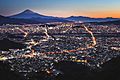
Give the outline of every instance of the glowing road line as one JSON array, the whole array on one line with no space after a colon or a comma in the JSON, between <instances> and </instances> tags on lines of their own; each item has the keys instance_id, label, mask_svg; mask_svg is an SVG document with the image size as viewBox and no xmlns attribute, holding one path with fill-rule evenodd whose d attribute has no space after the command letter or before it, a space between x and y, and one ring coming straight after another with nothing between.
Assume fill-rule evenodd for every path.
<instances>
[{"instance_id":1,"label":"glowing road line","mask_svg":"<svg viewBox=\"0 0 120 80\"><path fill-rule=\"evenodd\" d=\"M96 39L93 34L93 32L89 30L86 26L84 26L85 30L89 33L91 34L93 43L91 47L90 45L88 48L92 48L97 44Z\"/></svg>"},{"instance_id":2,"label":"glowing road line","mask_svg":"<svg viewBox=\"0 0 120 80\"><path fill-rule=\"evenodd\" d=\"M76 50L83 50L91 48L95 48L93 47L97 44L96 39L93 34L93 32L89 30L86 26L83 25L83 26L87 32L91 35L93 43L92 45L87 45L87 48L79 48Z\"/></svg>"},{"instance_id":3,"label":"glowing road line","mask_svg":"<svg viewBox=\"0 0 120 80\"><path fill-rule=\"evenodd\" d=\"M93 47L97 44L96 39L93 34L93 32L89 30L86 26L83 26L86 31L91 35L93 43L92 45L87 45L87 48L83 48L81 47L76 49L70 50L64 50L60 52L46 52L49 54L53 54L66 53L64 52L68 53L72 52L76 52L80 50L84 50L92 48L95 48ZM69 30L68 28L66 31ZM72 28L71 26L70 28Z\"/></svg>"},{"instance_id":4,"label":"glowing road line","mask_svg":"<svg viewBox=\"0 0 120 80\"><path fill-rule=\"evenodd\" d=\"M48 30L45 28L44 27L45 32L44 32L47 37L47 41L50 37L48 33Z\"/></svg>"},{"instance_id":5,"label":"glowing road line","mask_svg":"<svg viewBox=\"0 0 120 80\"><path fill-rule=\"evenodd\" d=\"M8 59L7 57L0 57L0 61L4 61Z\"/></svg>"},{"instance_id":6,"label":"glowing road line","mask_svg":"<svg viewBox=\"0 0 120 80\"><path fill-rule=\"evenodd\" d=\"M21 32L25 34L24 37L27 37L28 35L28 33L21 29L17 27L16 29L20 30Z\"/></svg>"},{"instance_id":7,"label":"glowing road line","mask_svg":"<svg viewBox=\"0 0 120 80\"><path fill-rule=\"evenodd\" d=\"M73 25L72 23L70 27L71 28L69 28L62 32L64 33L68 32L67 31L72 29Z\"/></svg>"},{"instance_id":8,"label":"glowing road line","mask_svg":"<svg viewBox=\"0 0 120 80\"><path fill-rule=\"evenodd\" d=\"M112 50L120 51L120 47L111 47Z\"/></svg>"}]
</instances>

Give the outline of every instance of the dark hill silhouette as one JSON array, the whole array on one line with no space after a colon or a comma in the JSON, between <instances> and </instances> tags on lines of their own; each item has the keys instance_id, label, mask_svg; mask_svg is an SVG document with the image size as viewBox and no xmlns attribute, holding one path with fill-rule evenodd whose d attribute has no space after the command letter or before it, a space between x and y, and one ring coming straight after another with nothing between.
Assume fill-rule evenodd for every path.
<instances>
[{"instance_id":1,"label":"dark hill silhouette","mask_svg":"<svg viewBox=\"0 0 120 80\"><path fill-rule=\"evenodd\" d=\"M0 80L24 80L24 77L23 77L17 73L14 72L10 70L10 67L8 63L0 61Z\"/></svg>"},{"instance_id":2,"label":"dark hill silhouette","mask_svg":"<svg viewBox=\"0 0 120 80\"><path fill-rule=\"evenodd\" d=\"M3 40L0 40L0 50L4 50L15 49L20 49L25 48L25 45L23 44L11 41L8 39L4 38Z\"/></svg>"},{"instance_id":3,"label":"dark hill silhouette","mask_svg":"<svg viewBox=\"0 0 120 80\"><path fill-rule=\"evenodd\" d=\"M114 58L111 60L102 65L102 68L100 72L95 75L95 77L97 80L120 80L120 57L116 57L118 58ZM97 79L97 78L98 78L99 79Z\"/></svg>"},{"instance_id":4,"label":"dark hill silhouette","mask_svg":"<svg viewBox=\"0 0 120 80\"><path fill-rule=\"evenodd\" d=\"M81 64L77 64L76 62L60 62L56 64L55 64L57 69L63 72L64 73L60 75L56 78L59 78L59 80L89 80L92 76L93 74L89 67L86 66Z\"/></svg>"},{"instance_id":5,"label":"dark hill silhouette","mask_svg":"<svg viewBox=\"0 0 120 80\"><path fill-rule=\"evenodd\" d=\"M104 64L103 64L101 69L97 69L93 70L91 69L90 71L90 68L81 64L79 64L71 62L61 62L56 64L56 66L59 70L63 71L63 75L61 75L57 78L59 78L59 80L120 80L120 75L119 77L120 73L120 57L116 57L118 58L113 58L113 59L109 61Z\"/></svg>"}]
</instances>

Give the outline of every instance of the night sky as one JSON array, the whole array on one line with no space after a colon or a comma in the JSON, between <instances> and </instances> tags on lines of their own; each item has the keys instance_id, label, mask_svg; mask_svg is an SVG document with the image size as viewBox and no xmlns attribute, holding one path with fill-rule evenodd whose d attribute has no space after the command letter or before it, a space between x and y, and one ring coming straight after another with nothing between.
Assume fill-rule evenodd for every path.
<instances>
[{"instance_id":1,"label":"night sky","mask_svg":"<svg viewBox=\"0 0 120 80\"><path fill-rule=\"evenodd\" d=\"M2 15L6 16L11 15L24 11L26 9L30 9L34 11L44 15L55 16L63 17L74 16L81 16L98 17L115 17L120 18L120 0L0 0L0 15Z\"/></svg>"}]
</instances>

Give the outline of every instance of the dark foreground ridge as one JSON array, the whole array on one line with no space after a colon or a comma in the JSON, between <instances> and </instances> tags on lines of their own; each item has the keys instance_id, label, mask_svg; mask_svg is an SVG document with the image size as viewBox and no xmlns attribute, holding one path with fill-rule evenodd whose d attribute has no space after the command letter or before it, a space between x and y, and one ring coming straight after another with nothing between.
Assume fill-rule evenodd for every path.
<instances>
[{"instance_id":1,"label":"dark foreground ridge","mask_svg":"<svg viewBox=\"0 0 120 80\"><path fill-rule=\"evenodd\" d=\"M14 72L10 70L10 67L8 63L4 62L4 64L1 60L0 63L0 80L25 80L24 77L23 77L17 73Z\"/></svg>"},{"instance_id":2,"label":"dark foreground ridge","mask_svg":"<svg viewBox=\"0 0 120 80\"><path fill-rule=\"evenodd\" d=\"M20 49L25 48L25 45L23 44L12 41L9 40L9 39L3 38L5 39L0 40L0 50L4 50L15 49Z\"/></svg>"},{"instance_id":3,"label":"dark foreground ridge","mask_svg":"<svg viewBox=\"0 0 120 80\"><path fill-rule=\"evenodd\" d=\"M56 78L55 76L54 79L51 79L48 74L46 74L43 72L35 73L31 73L30 78L29 80L120 80L120 75L119 77L120 71L120 57L116 57L118 58L114 58L106 63L102 65L102 68L98 70L93 70L88 67L81 64L79 64L72 62L60 62L55 64L56 68L62 71L64 73L60 75L59 74ZM22 76L16 72L14 72L10 71L10 67L8 63L6 63L0 62L0 80L26 80L28 79Z\"/></svg>"},{"instance_id":4,"label":"dark foreground ridge","mask_svg":"<svg viewBox=\"0 0 120 80\"><path fill-rule=\"evenodd\" d=\"M120 75L119 77L120 71L120 57L116 57L118 58L114 58L111 60L102 65L102 68L101 69L97 69L95 70L91 69L86 66L71 62L62 62L57 65L57 68L61 70L61 72L62 70L64 74L59 77L60 79L61 80L120 80Z\"/></svg>"}]
</instances>

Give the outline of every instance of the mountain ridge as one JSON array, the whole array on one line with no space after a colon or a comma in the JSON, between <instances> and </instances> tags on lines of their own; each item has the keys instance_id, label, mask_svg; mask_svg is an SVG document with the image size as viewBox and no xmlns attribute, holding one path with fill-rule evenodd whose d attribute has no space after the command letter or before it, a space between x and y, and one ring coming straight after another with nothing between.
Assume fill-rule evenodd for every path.
<instances>
[{"instance_id":1,"label":"mountain ridge","mask_svg":"<svg viewBox=\"0 0 120 80\"><path fill-rule=\"evenodd\" d=\"M9 16L7 16L11 18L22 19L28 19L41 22L46 22L44 23L51 22L67 22L69 21L63 18L56 17L43 15L35 12L31 10L28 9L24 11L15 15Z\"/></svg>"},{"instance_id":2,"label":"mountain ridge","mask_svg":"<svg viewBox=\"0 0 120 80\"><path fill-rule=\"evenodd\" d=\"M54 22L59 21L57 22L62 21L64 22L65 21L75 21L88 22L100 22L113 21L120 20L119 18L114 18L110 17L104 18L93 18L85 16L72 16L64 18L51 16L48 16L37 13L31 10L28 9L20 13L15 15L9 16L11 18L17 18L26 19L30 19L40 21L44 20L43 21L53 22L56 21Z\"/></svg>"},{"instance_id":3,"label":"mountain ridge","mask_svg":"<svg viewBox=\"0 0 120 80\"><path fill-rule=\"evenodd\" d=\"M110 17L104 18L94 18L83 16L69 16L71 17L67 17L66 19L72 21L76 21L89 22L100 22L113 21L120 20L119 18L114 18Z\"/></svg>"},{"instance_id":4,"label":"mountain ridge","mask_svg":"<svg viewBox=\"0 0 120 80\"><path fill-rule=\"evenodd\" d=\"M105 22L112 21L110 22L115 21L116 21L120 20L120 18L114 18L110 17L106 18L93 18L85 16L72 16L65 18L58 17L50 16L43 15L28 9L26 10L24 10L24 11L17 14L11 16L7 16L5 17L1 15L0 16L0 25L7 24L38 24L43 23L58 22L80 22L78 21L83 22Z\"/></svg>"}]
</instances>

